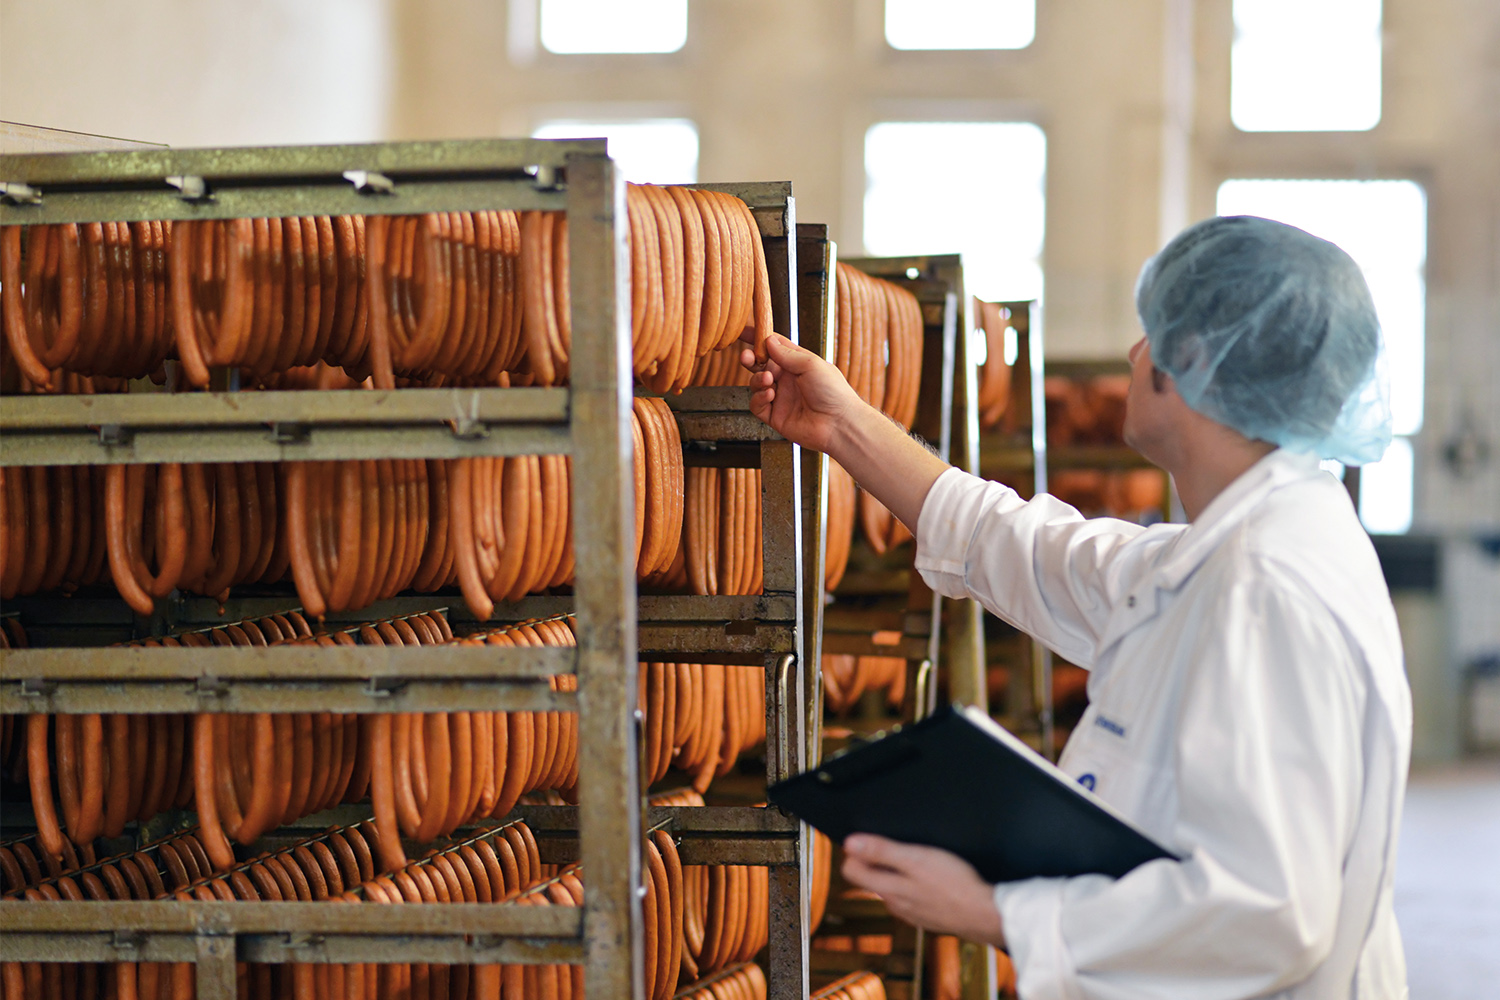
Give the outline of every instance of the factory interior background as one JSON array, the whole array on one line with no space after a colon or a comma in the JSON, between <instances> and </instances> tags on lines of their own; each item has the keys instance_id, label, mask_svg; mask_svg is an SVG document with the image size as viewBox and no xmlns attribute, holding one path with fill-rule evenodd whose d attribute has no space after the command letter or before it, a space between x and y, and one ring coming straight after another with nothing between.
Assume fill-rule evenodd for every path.
<instances>
[{"instance_id":1,"label":"factory interior background","mask_svg":"<svg viewBox=\"0 0 1500 1000\"><path fill-rule=\"evenodd\" d=\"M1489 0L459 0L0 0L0 120L178 146L334 143L467 137L607 135L630 180L676 183L749 177L793 180L799 219L827 221L843 255L963 251L971 291L990 300L1039 299L1048 360L1119 359L1140 334L1131 294L1142 262L1184 225L1212 214L1268 214L1341 243L1367 271L1389 343L1397 440L1384 461L1363 471L1361 517L1380 541L1402 626L1415 706L1415 762L1402 907L1415 998L1473 996L1463 985L1500 971L1500 634L1500 3Z\"/></svg>"}]
</instances>

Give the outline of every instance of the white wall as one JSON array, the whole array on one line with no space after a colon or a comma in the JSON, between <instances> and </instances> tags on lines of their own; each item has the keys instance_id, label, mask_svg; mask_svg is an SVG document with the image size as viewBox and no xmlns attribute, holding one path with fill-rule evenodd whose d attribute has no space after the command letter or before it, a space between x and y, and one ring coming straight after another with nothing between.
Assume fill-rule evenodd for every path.
<instances>
[{"instance_id":1,"label":"white wall","mask_svg":"<svg viewBox=\"0 0 1500 1000\"><path fill-rule=\"evenodd\" d=\"M0 0L0 119L182 146L317 143L373 140L385 137L393 67L388 0L18 0Z\"/></svg>"}]
</instances>

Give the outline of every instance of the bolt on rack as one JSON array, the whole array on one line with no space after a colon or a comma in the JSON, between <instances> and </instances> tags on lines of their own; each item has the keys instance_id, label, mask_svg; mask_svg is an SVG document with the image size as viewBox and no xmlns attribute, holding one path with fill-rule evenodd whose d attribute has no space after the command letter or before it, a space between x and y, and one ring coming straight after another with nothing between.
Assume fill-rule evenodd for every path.
<instances>
[{"instance_id":1,"label":"bolt on rack","mask_svg":"<svg viewBox=\"0 0 1500 1000\"><path fill-rule=\"evenodd\" d=\"M686 440L725 443L737 462L763 469L765 593L754 597L638 597L631 561L633 526L630 456L630 284L624 183L600 140L482 140L345 146L34 155L0 158L0 225L295 215L401 214L492 209L566 211L570 221L572 368L570 387L166 394L0 398L0 466L213 461L286 461L570 454L575 460L576 584L571 598L534 597L496 610L500 621L572 612L577 648L421 648L335 647L150 649L42 648L0 651L0 712L578 711L580 718L580 802L567 819L591 879L582 910L473 904L374 910L314 903L93 902L0 911L0 961L194 961L200 999L234 996L236 961L584 963L589 997L642 995L641 841L643 822L635 714L637 659L706 654L724 662L763 665L768 671L768 774L773 780L801 770L801 456L748 414L745 389L691 390L671 400ZM713 809L669 819L704 836L750 834L710 850L721 861L771 865L771 996L779 1000L806 995L806 830L775 810ZM747 200L765 242L777 328L796 336L795 219L790 184L715 185ZM259 597L223 608L197 598L168 603L173 624L213 624L254 613ZM28 613L135 630L140 622L82 599L65 610L32 597ZM379 617L432 607L433 598L396 598L359 612ZM580 677L578 693L551 691L547 676L573 671Z\"/></svg>"}]
</instances>

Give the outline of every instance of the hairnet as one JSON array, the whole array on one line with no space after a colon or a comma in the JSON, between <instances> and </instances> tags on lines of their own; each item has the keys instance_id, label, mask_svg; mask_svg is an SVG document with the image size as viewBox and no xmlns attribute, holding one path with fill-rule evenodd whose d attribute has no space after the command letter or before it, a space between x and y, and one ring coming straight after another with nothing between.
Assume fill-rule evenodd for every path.
<instances>
[{"instance_id":1,"label":"hairnet","mask_svg":"<svg viewBox=\"0 0 1500 1000\"><path fill-rule=\"evenodd\" d=\"M1254 439L1354 465L1378 461L1391 440L1391 422L1383 340L1370 292L1359 268L1343 249L1294 227L1252 216L1210 218L1183 231L1144 266L1136 287L1136 307L1147 336L1154 365L1171 376L1182 399L1195 410Z\"/></svg>"}]
</instances>

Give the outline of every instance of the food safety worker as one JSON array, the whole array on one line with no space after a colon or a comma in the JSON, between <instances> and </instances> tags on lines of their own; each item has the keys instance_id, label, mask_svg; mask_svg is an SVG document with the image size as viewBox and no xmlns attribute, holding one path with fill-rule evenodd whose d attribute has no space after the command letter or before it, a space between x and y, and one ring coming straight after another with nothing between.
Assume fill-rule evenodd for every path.
<instances>
[{"instance_id":1,"label":"food safety worker","mask_svg":"<svg viewBox=\"0 0 1500 1000\"><path fill-rule=\"evenodd\" d=\"M782 337L768 338L769 361L752 375L752 410L785 437L827 453L912 529L917 539L916 566L932 589L952 598L971 598L1089 672L1089 707L1065 748L1060 767L1181 858L1149 861L1122 877L1041 878L991 886L960 858L934 848L855 833L845 843L844 876L882 896L895 916L932 930L1007 948L1023 1000L1213 1000L1256 997L1393 1000L1407 995L1404 956L1392 904L1394 862L1410 745L1410 702L1396 620L1376 555L1341 482L1319 466L1321 457L1359 466L1379 458L1391 437L1381 335L1368 286L1347 253L1298 229L1256 217L1219 217L1189 227L1145 265L1135 299L1145 337L1132 348L1125 439L1172 476L1189 523L1147 526L1089 518L1047 494L1025 501L1008 487L955 470L857 397L835 368Z\"/></svg>"}]
</instances>

